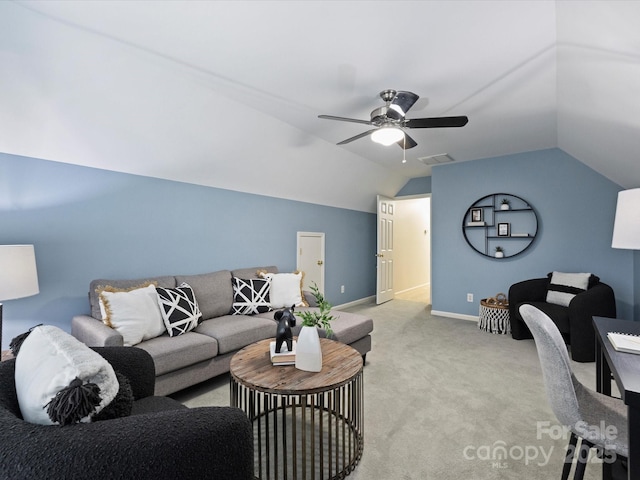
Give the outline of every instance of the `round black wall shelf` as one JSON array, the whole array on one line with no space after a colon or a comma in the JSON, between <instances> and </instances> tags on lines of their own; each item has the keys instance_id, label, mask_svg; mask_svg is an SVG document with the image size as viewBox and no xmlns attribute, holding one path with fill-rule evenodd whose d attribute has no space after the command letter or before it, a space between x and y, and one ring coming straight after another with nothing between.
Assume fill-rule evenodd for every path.
<instances>
[{"instance_id":1,"label":"round black wall shelf","mask_svg":"<svg viewBox=\"0 0 640 480\"><path fill-rule=\"evenodd\" d=\"M538 226L538 217L532 205L522 198L516 195L507 193L494 193L479 199L468 208L463 218L462 231L466 242L476 251L482 255L492 258L507 258L515 256L523 252L531 246L537 234ZM498 251L502 251L502 257Z\"/></svg>"}]
</instances>

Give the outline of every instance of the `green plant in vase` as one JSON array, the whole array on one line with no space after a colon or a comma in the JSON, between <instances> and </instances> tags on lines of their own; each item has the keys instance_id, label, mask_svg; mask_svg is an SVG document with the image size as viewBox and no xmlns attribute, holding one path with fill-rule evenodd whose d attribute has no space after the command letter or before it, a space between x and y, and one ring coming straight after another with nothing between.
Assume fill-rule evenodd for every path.
<instances>
[{"instance_id":1,"label":"green plant in vase","mask_svg":"<svg viewBox=\"0 0 640 480\"><path fill-rule=\"evenodd\" d=\"M311 292L316 299L318 310L300 311L296 311L295 314L302 319L301 325L309 327L318 327L325 330L327 337L331 336L333 332L331 328L331 321L335 319L330 312L332 307L330 303L326 301L323 294L319 290L315 281L310 288Z\"/></svg>"}]
</instances>

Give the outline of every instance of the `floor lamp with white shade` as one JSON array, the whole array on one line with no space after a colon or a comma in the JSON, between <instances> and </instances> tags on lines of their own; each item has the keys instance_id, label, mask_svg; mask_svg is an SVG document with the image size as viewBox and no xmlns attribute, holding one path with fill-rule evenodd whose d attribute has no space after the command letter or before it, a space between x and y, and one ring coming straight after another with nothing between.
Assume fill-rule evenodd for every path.
<instances>
[{"instance_id":1,"label":"floor lamp with white shade","mask_svg":"<svg viewBox=\"0 0 640 480\"><path fill-rule=\"evenodd\" d=\"M614 225L612 243L612 248L640 250L640 188L636 188L618 192L618 197Z\"/></svg>"},{"instance_id":2,"label":"floor lamp with white shade","mask_svg":"<svg viewBox=\"0 0 640 480\"><path fill-rule=\"evenodd\" d=\"M39 289L35 257L34 245L0 245L0 302L15 299L31 296L39 293ZM2 303L0 303L0 347L2 344Z\"/></svg>"},{"instance_id":3,"label":"floor lamp with white shade","mask_svg":"<svg viewBox=\"0 0 640 480\"><path fill-rule=\"evenodd\" d=\"M640 187L633 189L619 191L618 196L612 242L612 248L640 250Z\"/></svg>"}]
</instances>

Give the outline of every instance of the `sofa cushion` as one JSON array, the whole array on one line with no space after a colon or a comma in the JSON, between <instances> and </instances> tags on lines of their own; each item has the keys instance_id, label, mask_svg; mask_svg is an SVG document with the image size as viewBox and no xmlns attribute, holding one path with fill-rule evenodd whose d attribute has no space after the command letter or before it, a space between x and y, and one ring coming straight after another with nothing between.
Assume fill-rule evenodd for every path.
<instances>
[{"instance_id":1,"label":"sofa cushion","mask_svg":"<svg viewBox=\"0 0 640 480\"><path fill-rule=\"evenodd\" d=\"M233 300L233 290L231 282L231 273L228 269L210 273L194 275L179 275L175 277L177 284L184 282L189 284L193 290L204 319L212 318L227 314L231 311Z\"/></svg>"},{"instance_id":2,"label":"sofa cushion","mask_svg":"<svg viewBox=\"0 0 640 480\"><path fill-rule=\"evenodd\" d=\"M248 315L267 312L271 309L269 297L270 283L270 279L245 279L233 277L232 281L234 296L231 312L234 315Z\"/></svg>"},{"instance_id":3,"label":"sofa cushion","mask_svg":"<svg viewBox=\"0 0 640 480\"><path fill-rule=\"evenodd\" d=\"M158 296L154 285L128 291L114 291L104 290L100 292L100 297L105 313L103 321L106 325L114 329L122 335L124 346L131 346L164 333L166 329L158 302Z\"/></svg>"},{"instance_id":4,"label":"sofa cushion","mask_svg":"<svg viewBox=\"0 0 640 480\"><path fill-rule=\"evenodd\" d=\"M578 294L587 290L589 283L590 273L566 273L553 271L548 288L546 302L563 306L568 306L572 299Z\"/></svg>"},{"instance_id":5,"label":"sofa cushion","mask_svg":"<svg viewBox=\"0 0 640 480\"><path fill-rule=\"evenodd\" d=\"M350 344L370 334L373 330L373 320L369 317L359 314L344 312L336 310L331 310L334 319L331 323L331 328L333 331L332 339L339 341L345 344ZM303 307L295 310L300 311L310 310L315 311L320 311L315 307ZM301 322L296 322L299 324L293 329L294 335L297 335L301 327Z\"/></svg>"},{"instance_id":6,"label":"sofa cushion","mask_svg":"<svg viewBox=\"0 0 640 480\"><path fill-rule=\"evenodd\" d=\"M89 299L91 310L91 316L97 319L102 319L100 307L99 296L100 291L106 287L110 287L111 291L124 291L143 287L152 283L158 287L174 288L177 284L174 276L162 276L160 277L152 277L144 279L124 280L120 280L98 279L91 281L89 289Z\"/></svg>"},{"instance_id":7,"label":"sofa cushion","mask_svg":"<svg viewBox=\"0 0 640 480\"><path fill-rule=\"evenodd\" d=\"M265 318L261 316L247 316L228 315L206 320L202 322L196 327L195 332L217 339L219 354L224 354L237 350L255 342L268 338L275 338L277 323L272 319Z\"/></svg>"},{"instance_id":8,"label":"sofa cushion","mask_svg":"<svg viewBox=\"0 0 640 480\"><path fill-rule=\"evenodd\" d=\"M278 273L278 268L275 266L267 266L263 267L259 267L245 268L231 271L232 276L240 278L250 279L255 278L259 278L259 272L270 273Z\"/></svg>"},{"instance_id":9,"label":"sofa cushion","mask_svg":"<svg viewBox=\"0 0 640 480\"><path fill-rule=\"evenodd\" d=\"M168 288L156 287L157 298L167 331L170 337L181 335L194 329L202 317L195 295L191 287L187 283L183 283L175 288Z\"/></svg>"},{"instance_id":10,"label":"sofa cushion","mask_svg":"<svg viewBox=\"0 0 640 480\"><path fill-rule=\"evenodd\" d=\"M153 357L156 373L156 377L197 363L215 357L219 352L218 347L218 343L215 338L193 332L189 332L176 337L170 337L167 335L163 335L139 344L135 348L140 348L148 352Z\"/></svg>"}]
</instances>

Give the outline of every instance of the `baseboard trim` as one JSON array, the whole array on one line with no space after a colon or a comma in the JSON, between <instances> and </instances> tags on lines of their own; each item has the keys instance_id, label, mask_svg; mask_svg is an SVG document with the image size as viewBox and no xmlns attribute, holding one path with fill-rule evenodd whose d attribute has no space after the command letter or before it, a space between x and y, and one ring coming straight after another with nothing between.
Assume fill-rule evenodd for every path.
<instances>
[{"instance_id":1,"label":"baseboard trim","mask_svg":"<svg viewBox=\"0 0 640 480\"><path fill-rule=\"evenodd\" d=\"M478 322L478 316L469 315L463 314L459 314L450 312L446 312L442 311L432 310L431 315L443 316L446 317L460 319L469 321Z\"/></svg>"},{"instance_id":2,"label":"baseboard trim","mask_svg":"<svg viewBox=\"0 0 640 480\"><path fill-rule=\"evenodd\" d=\"M402 294L406 293L420 289L431 286L430 285L430 283L426 283L419 285L405 289L400 291L396 291L395 294Z\"/></svg>"},{"instance_id":3,"label":"baseboard trim","mask_svg":"<svg viewBox=\"0 0 640 480\"><path fill-rule=\"evenodd\" d=\"M347 308L365 304L370 303L375 303L376 296L371 296L363 298L350 302L334 306L333 308L338 309Z\"/></svg>"}]
</instances>

